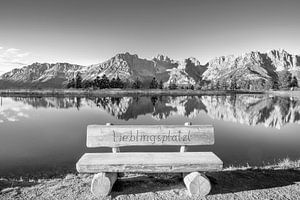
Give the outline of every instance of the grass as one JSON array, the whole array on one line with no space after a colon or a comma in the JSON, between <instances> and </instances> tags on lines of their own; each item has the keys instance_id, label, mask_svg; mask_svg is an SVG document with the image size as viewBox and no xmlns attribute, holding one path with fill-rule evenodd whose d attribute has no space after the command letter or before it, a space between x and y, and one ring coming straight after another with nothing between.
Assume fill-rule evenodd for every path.
<instances>
[{"instance_id":1,"label":"grass","mask_svg":"<svg viewBox=\"0 0 300 200\"><path fill-rule=\"evenodd\" d=\"M299 169L300 171L300 159L298 160L294 160L294 161L287 157L283 159L278 161L278 162L274 164L270 164L262 166L250 166L248 163L244 166L234 166L232 165L228 167L223 169L225 171L245 170L254 169L275 169L273 170L280 169Z\"/></svg>"},{"instance_id":2,"label":"grass","mask_svg":"<svg viewBox=\"0 0 300 200\"><path fill-rule=\"evenodd\" d=\"M289 158L284 158L286 159L281 160L277 165L279 168L284 169L299 168L300 168L300 159L295 161L290 160Z\"/></svg>"}]
</instances>

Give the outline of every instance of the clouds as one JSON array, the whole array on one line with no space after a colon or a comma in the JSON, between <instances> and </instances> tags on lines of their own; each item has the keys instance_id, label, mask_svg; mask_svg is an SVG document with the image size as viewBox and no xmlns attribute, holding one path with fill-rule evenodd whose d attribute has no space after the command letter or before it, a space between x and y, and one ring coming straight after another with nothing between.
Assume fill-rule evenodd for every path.
<instances>
[{"instance_id":1,"label":"clouds","mask_svg":"<svg viewBox=\"0 0 300 200\"><path fill-rule=\"evenodd\" d=\"M19 49L14 48L10 48L5 51L8 53L16 53L21 50Z\"/></svg>"},{"instance_id":2,"label":"clouds","mask_svg":"<svg viewBox=\"0 0 300 200\"><path fill-rule=\"evenodd\" d=\"M29 64L29 59L30 54L29 52L25 52L19 49L15 48L8 48L0 47L0 74L1 74L10 70L14 68Z\"/></svg>"},{"instance_id":3,"label":"clouds","mask_svg":"<svg viewBox=\"0 0 300 200\"><path fill-rule=\"evenodd\" d=\"M21 53L17 55L17 57L22 58L29 56L31 54L28 52L24 53Z\"/></svg>"},{"instance_id":4,"label":"clouds","mask_svg":"<svg viewBox=\"0 0 300 200\"><path fill-rule=\"evenodd\" d=\"M0 108L0 123L11 122L16 122L30 117L28 113L28 111L31 107L27 105L25 105L21 102L17 102L12 99L8 98L3 98L1 102L2 102Z\"/></svg>"}]
</instances>

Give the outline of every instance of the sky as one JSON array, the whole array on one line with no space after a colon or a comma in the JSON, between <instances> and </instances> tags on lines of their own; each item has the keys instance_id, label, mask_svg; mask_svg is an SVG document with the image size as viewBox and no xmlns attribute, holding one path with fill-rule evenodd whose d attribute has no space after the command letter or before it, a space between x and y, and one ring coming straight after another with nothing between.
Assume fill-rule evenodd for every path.
<instances>
[{"instance_id":1,"label":"sky","mask_svg":"<svg viewBox=\"0 0 300 200\"><path fill-rule=\"evenodd\" d=\"M0 0L0 74L11 69L36 62L66 62L87 65L103 62L118 53L129 52L143 58L151 59L158 54L164 54L175 60L180 60L190 57L194 57L204 64L215 57L225 55L238 55L250 51L260 51L264 52L274 49L282 48L293 54L300 54L300 0L208 0L204 1L198 0L53 0Z\"/></svg>"}]
</instances>

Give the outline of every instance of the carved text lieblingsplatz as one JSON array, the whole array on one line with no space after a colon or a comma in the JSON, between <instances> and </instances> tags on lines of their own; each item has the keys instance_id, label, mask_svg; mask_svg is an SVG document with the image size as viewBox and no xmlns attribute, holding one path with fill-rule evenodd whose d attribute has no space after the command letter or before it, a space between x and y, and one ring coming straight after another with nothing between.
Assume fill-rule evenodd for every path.
<instances>
[{"instance_id":1,"label":"carved text lieblingsplatz","mask_svg":"<svg viewBox=\"0 0 300 200\"><path fill-rule=\"evenodd\" d=\"M113 134L113 141L116 142L148 142L153 144L158 143L175 142L189 142L191 141L191 137L190 132L186 133L182 133L181 131L171 133L170 130L168 133L164 134L160 134L150 135L141 133L137 130L134 132L133 132L126 134L121 134L114 131Z\"/></svg>"}]
</instances>

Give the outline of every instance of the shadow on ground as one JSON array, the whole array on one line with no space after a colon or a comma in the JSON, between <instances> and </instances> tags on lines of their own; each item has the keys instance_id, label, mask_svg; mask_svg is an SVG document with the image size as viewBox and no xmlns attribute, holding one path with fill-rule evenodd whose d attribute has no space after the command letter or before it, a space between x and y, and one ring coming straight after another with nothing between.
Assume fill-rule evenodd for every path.
<instances>
[{"instance_id":1,"label":"shadow on ground","mask_svg":"<svg viewBox=\"0 0 300 200\"><path fill-rule=\"evenodd\" d=\"M240 170L230 171L214 172L206 173L212 184L212 189L210 194L222 194L239 192L253 190L265 189L286 186L295 184L295 182L300 182L300 170L295 170L289 169L285 170L281 169L279 170L269 169L249 169L247 170ZM136 194L150 192L155 192L167 190L173 190L175 193L179 191L185 190L185 187L182 178L180 174L167 174L163 175L146 175L129 178L125 177L119 179L115 184L112 190L112 198L121 195Z\"/></svg>"},{"instance_id":2,"label":"shadow on ground","mask_svg":"<svg viewBox=\"0 0 300 200\"><path fill-rule=\"evenodd\" d=\"M295 184L295 182L300 182L300 170L286 169L288 170L279 169L281 170L265 169L254 169L256 170L248 169L250 170L245 170L227 171L211 173L208 174L213 186L212 189L211 194L222 194L226 193L246 191L251 190L264 189L284 186L291 185Z\"/></svg>"},{"instance_id":3,"label":"shadow on ground","mask_svg":"<svg viewBox=\"0 0 300 200\"><path fill-rule=\"evenodd\" d=\"M127 177L119 178L112 188L112 194L111 192L112 197L115 197L119 195L136 194L150 192L155 192L174 189L179 189L184 188L184 184L183 183L181 174L160 174L162 175L157 174L155 175L147 175L132 177Z\"/></svg>"}]
</instances>

